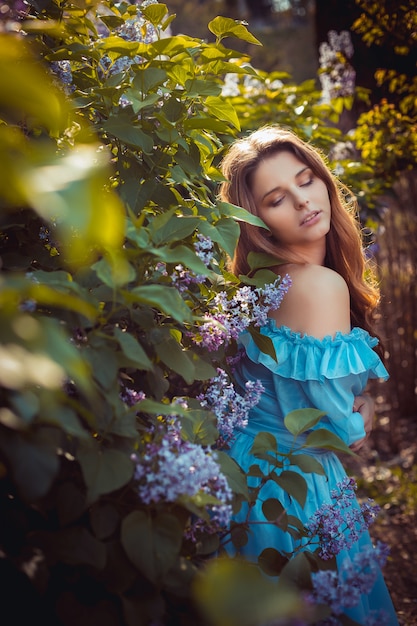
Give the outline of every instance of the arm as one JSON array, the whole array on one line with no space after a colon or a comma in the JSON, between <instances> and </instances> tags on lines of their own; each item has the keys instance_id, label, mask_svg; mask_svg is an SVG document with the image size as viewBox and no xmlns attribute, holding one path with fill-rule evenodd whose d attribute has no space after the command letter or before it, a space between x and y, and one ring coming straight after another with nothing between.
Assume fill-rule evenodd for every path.
<instances>
[{"instance_id":1,"label":"arm","mask_svg":"<svg viewBox=\"0 0 417 626\"><path fill-rule=\"evenodd\" d=\"M375 411L375 403L373 398L369 394L364 394L359 396L355 397L353 408L353 411L360 413L364 421L365 437L357 441L350 446L353 452L357 453L363 446L369 437L373 427L373 422Z\"/></svg>"}]
</instances>

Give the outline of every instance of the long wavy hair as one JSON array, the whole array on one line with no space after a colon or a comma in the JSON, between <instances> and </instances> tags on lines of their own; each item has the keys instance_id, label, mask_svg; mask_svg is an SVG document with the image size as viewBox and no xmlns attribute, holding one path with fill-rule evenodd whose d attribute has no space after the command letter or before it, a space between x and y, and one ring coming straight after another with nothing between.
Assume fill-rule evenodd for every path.
<instances>
[{"instance_id":1,"label":"long wavy hair","mask_svg":"<svg viewBox=\"0 0 417 626\"><path fill-rule=\"evenodd\" d=\"M347 187L340 182L330 171L325 157L319 150L301 139L291 131L271 124L258 130L232 144L222 162L222 172L226 180L220 186L219 195L221 200L244 208L254 215L259 215L252 193L253 174L262 161L281 151L288 151L292 153L326 184L331 204L331 227L326 237L326 254L324 265L338 272L345 280L349 288L351 304L351 326L358 326L375 335L375 311L379 301L379 291L374 274L364 255L361 228L359 223L357 202ZM231 270L237 275L250 273L250 267L247 260L248 252L266 253L275 257L280 261L295 263L302 261L294 257L267 229L240 222L241 232L234 257L231 261Z\"/></svg>"}]
</instances>

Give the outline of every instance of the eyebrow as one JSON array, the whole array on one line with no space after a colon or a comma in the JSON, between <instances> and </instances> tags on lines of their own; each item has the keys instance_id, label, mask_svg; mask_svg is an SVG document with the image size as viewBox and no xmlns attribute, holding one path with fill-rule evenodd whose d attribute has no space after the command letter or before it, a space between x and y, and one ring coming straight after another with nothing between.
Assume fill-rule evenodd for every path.
<instances>
[{"instance_id":1,"label":"eyebrow","mask_svg":"<svg viewBox=\"0 0 417 626\"><path fill-rule=\"evenodd\" d=\"M277 186L264 194L261 199L261 201L262 201L270 194L280 190L282 188L279 186ZM311 170L311 168L310 166L306 166L296 173L295 178L296 179L301 175L307 170Z\"/></svg>"}]
</instances>

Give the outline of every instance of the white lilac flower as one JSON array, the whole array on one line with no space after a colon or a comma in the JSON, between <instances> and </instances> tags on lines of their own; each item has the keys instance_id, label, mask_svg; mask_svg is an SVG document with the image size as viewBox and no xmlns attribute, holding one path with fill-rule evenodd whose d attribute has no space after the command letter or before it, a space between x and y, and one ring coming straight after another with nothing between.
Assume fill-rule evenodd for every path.
<instances>
[{"instance_id":1,"label":"white lilac flower","mask_svg":"<svg viewBox=\"0 0 417 626\"><path fill-rule=\"evenodd\" d=\"M329 31L328 36L329 42L322 42L319 47L319 54L320 70L319 77L322 89L322 100L329 103L333 98L350 96L354 93L356 77L356 74L348 59L352 57L354 51L349 31L343 31L339 34L335 31Z\"/></svg>"}]
</instances>

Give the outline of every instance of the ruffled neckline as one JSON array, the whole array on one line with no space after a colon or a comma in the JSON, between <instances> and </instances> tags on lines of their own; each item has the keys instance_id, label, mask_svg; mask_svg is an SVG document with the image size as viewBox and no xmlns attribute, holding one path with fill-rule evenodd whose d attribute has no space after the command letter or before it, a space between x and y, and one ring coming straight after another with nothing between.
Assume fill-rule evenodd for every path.
<instances>
[{"instance_id":1,"label":"ruffled neckline","mask_svg":"<svg viewBox=\"0 0 417 626\"><path fill-rule=\"evenodd\" d=\"M286 326L277 326L275 320L269 318L266 324L260 329L262 334L270 338L274 347L277 361L269 354L262 352L248 331L244 331L239 338L239 343L243 346L250 361L256 364L260 364L281 377L300 381L334 379L361 374L367 378L388 378L388 373L378 355L373 349L378 343L378 339L359 327L355 327L348 333L337 332L334 336L329 335L321 339L294 331Z\"/></svg>"},{"instance_id":2,"label":"ruffled neckline","mask_svg":"<svg viewBox=\"0 0 417 626\"><path fill-rule=\"evenodd\" d=\"M282 335L286 338L296 343L300 343L326 347L327 346L336 346L343 342L349 342L364 341L373 348L378 344L378 339L372 336L366 331L359 327L353 327L349 333L336 332L334 336L328 335L321 339L308 334L303 334L293 330L285 325L279 326L273 318L268 318L266 325L262 327L270 332L264 334Z\"/></svg>"}]
</instances>

